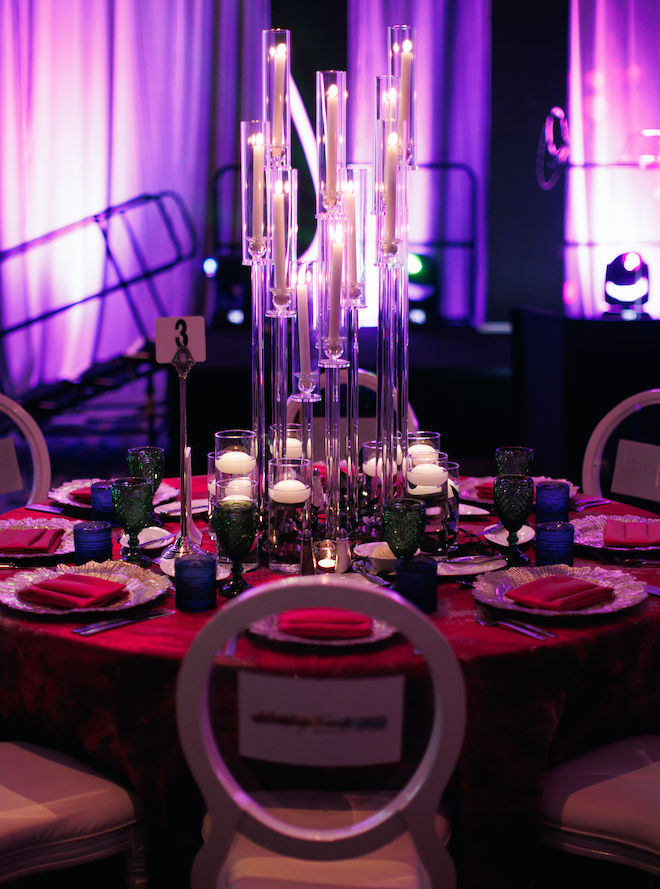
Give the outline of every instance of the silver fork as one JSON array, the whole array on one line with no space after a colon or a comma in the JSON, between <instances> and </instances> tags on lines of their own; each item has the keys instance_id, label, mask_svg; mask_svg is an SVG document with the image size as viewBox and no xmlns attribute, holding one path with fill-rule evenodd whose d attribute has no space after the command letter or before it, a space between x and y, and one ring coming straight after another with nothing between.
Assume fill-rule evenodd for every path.
<instances>
[{"instance_id":1,"label":"silver fork","mask_svg":"<svg viewBox=\"0 0 660 889\"><path fill-rule=\"evenodd\" d=\"M546 640L549 638L556 637L556 634L549 632L538 627L525 624L514 619L502 619L496 618L481 609L477 609L474 615L475 620L479 623L485 626L500 626L540 640Z\"/></svg>"}]
</instances>

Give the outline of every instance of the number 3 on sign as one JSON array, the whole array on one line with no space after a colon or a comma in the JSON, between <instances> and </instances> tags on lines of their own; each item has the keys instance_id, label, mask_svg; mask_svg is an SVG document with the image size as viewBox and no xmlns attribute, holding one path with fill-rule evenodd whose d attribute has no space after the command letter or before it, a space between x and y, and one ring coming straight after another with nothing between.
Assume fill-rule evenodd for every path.
<instances>
[{"instance_id":1,"label":"number 3 on sign","mask_svg":"<svg viewBox=\"0 0 660 889\"><path fill-rule=\"evenodd\" d=\"M186 348L196 363L206 361L205 322L203 316L185 316L183 317L157 318L155 322L156 344L156 363L167 364L171 363L179 349Z\"/></svg>"}]
</instances>

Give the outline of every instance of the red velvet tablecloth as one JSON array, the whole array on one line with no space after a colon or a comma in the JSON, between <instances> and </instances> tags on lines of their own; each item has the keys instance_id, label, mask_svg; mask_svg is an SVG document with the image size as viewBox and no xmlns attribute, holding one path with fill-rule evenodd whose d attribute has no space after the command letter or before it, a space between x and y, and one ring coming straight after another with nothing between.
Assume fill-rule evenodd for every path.
<instances>
[{"instance_id":1,"label":"red velvet tablecloth","mask_svg":"<svg viewBox=\"0 0 660 889\"><path fill-rule=\"evenodd\" d=\"M639 732L660 732L660 598L650 597L633 609L596 619L555 618L557 640L537 641L502 629L482 627L474 622L472 592L453 581L440 581L438 612L431 619L449 640L464 671L469 716L463 749L449 793L454 835L452 850L462 887L528 887L535 853L534 820L547 768L587 748ZM178 743L174 706L175 684L182 657L210 614L175 614L85 638L71 633L73 627L86 621L23 615L4 607L0 608L0 714L3 738L39 741L75 754L135 789L143 803L147 817L153 885L165 889L187 886L192 858L199 847L202 800L185 763ZM308 672L327 675L327 657L308 646L278 650L255 636L240 636L232 667L287 670L293 665ZM414 672L416 660L408 644L395 638L387 644L357 648L343 657L341 670L349 673ZM639 578L660 584L660 565L628 569ZM266 569L247 575L254 584L273 577ZM612 514L636 511L611 504L601 510ZM170 590L164 602L173 606L174 596ZM576 564L590 564L578 555Z\"/></svg>"}]
</instances>

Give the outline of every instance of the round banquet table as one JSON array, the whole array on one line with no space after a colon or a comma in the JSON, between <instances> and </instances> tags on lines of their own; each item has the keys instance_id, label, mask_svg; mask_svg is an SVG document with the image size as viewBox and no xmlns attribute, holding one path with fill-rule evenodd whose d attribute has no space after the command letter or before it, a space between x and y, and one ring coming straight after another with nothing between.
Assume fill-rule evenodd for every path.
<instances>
[{"instance_id":1,"label":"round banquet table","mask_svg":"<svg viewBox=\"0 0 660 889\"><path fill-rule=\"evenodd\" d=\"M547 768L593 746L642 732L660 733L660 598L650 596L634 608L597 618L556 618L551 621L558 638L540 641L499 628L479 626L473 619L474 603L471 591L454 580L439 580L437 613L430 618L451 643L463 671L467 696L467 726L461 755L448 793L453 829L452 851L462 887L528 887L535 855L535 819ZM183 758L178 739L174 703L178 668L193 638L213 613L178 613L84 638L70 631L85 620L24 614L0 605L0 715L3 739L19 739L47 744L80 757L135 790L144 807L147 824L152 885L158 889L187 886L192 860L201 843L202 799ZM239 638L235 657L226 660L229 669L289 670L294 662L310 672L326 673L326 662L311 646L275 647L247 633ZM416 658L408 642L396 636L377 645L347 648L339 669L348 673L415 672ZM660 562L654 565L625 569L641 580L660 585ZM649 514L618 504L607 504L600 512ZM247 576L255 585L275 576L261 567ZM594 564L593 551L576 550L576 564ZM4 518L40 515L18 509ZM494 520L468 522L475 532ZM174 606L174 593L169 590L163 604ZM0 581L12 572L1 570Z\"/></svg>"}]
</instances>

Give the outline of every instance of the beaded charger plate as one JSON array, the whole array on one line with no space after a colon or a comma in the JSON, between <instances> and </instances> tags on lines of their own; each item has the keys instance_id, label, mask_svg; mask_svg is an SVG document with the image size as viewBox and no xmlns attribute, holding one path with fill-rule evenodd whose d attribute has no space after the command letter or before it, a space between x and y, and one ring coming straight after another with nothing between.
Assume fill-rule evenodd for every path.
<instances>
[{"instance_id":1,"label":"beaded charger plate","mask_svg":"<svg viewBox=\"0 0 660 889\"><path fill-rule=\"evenodd\" d=\"M42 559L52 558L56 559L64 555L74 552L73 524L67 518L55 518L51 519L32 519L0 520L0 530L17 530L38 528L51 530L56 529L64 529L64 533L59 541L56 549L50 552L4 552L0 546L0 556L13 560L28 561L32 559Z\"/></svg>"},{"instance_id":2,"label":"beaded charger plate","mask_svg":"<svg viewBox=\"0 0 660 889\"><path fill-rule=\"evenodd\" d=\"M632 547L624 547L606 546L604 542L604 532L607 520L612 519L623 522L640 523L648 523L660 527L660 519L656 520L634 515L591 515L571 520L575 530L574 543L580 545L598 549L604 549L616 551L638 551L645 552L660 549L660 544L647 547L636 546Z\"/></svg>"},{"instance_id":3,"label":"beaded charger plate","mask_svg":"<svg viewBox=\"0 0 660 889\"><path fill-rule=\"evenodd\" d=\"M120 561L107 561L102 563L91 563L81 566L60 565L54 568L41 568L21 572L0 583L0 603L14 609L35 614L68 616L75 613L89 613L122 611L150 602L165 593L169 586L169 579L161 574L157 574L133 564ZM127 597L121 601L108 605L91 608L71 608L65 609L34 604L22 600L19 595L21 591L32 585L61 575L73 573L88 576L93 576L125 584L127 589Z\"/></svg>"},{"instance_id":4,"label":"beaded charger plate","mask_svg":"<svg viewBox=\"0 0 660 889\"><path fill-rule=\"evenodd\" d=\"M277 615L272 614L252 623L248 628L250 632L276 642L291 643L319 646L351 646L369 644L382 641L394 635L396 628L379 619L372 618L371 632L367 635L354 638L317 638L300 636L283 632L278 629Z\"/></svg>"},{"instance_id":5,"label":"beaded charger plate","mask_svg":"<svg viewBox=\"0 0 660 889\"><path fill-rule=\"evenodd\" d=\"M78 499L74 496L74 492L79 489L89 487L92 483L103 480L98 478L90 479L76 479L66 482L50 491L48 495L49 499L62 505L72 507L91 510L91 503L82 501ZM153 501L155 505L163 503L177 497L180 490L162 481L154 496Z\"/></svg>"},{"instance_id":6,"label":"beaded charger plate","mask_svg":"<svg viewBox=\"0 0 660 889\"><path fill-rule=\"evenodd\" d=\"M598 567L570 567L566 565L555 565L539 567L518 567L479 576L475 581L473 588L474 598L481 603L497 608L558 618L609 614L637 605L647 597L644 584L622 571ZM613 588L614 596L610 601L580 609L561 611L525 607L508 598L507 592L529 582L553 575L569 576Z\"/></svg>"}]
</instances>

